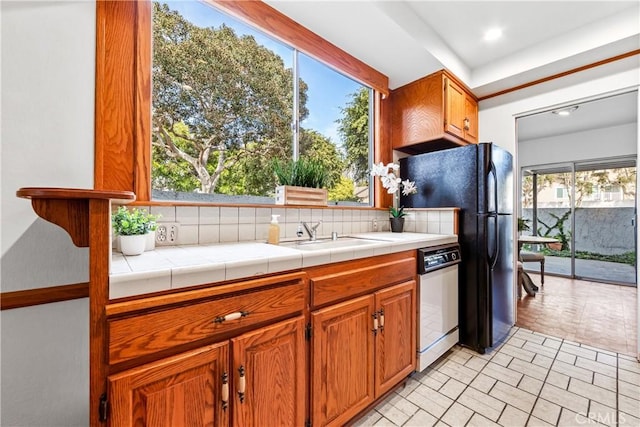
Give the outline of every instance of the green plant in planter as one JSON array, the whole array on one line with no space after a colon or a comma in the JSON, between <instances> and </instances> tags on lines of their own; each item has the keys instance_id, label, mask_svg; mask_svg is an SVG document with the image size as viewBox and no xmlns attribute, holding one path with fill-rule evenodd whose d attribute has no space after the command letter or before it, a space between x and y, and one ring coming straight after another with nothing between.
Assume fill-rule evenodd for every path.
<instances>
[{"instance_id":1,"label":"green plant in planter","mask_svg":"<svg viewBox=\"0 0 640 427\"><path fill-rule=\"evenodd\" d=\"M142 235L146 234L151 231L155 231L157 227L156 221L158 216L149 214L145 209L139 209L135 208L130 210L123 206L120 206L116 212L112 214L112 225L116 234L121 236Z\"/></svg>"},{"instance_id":2,"label":"green plant in planter","mask_svg":"<svg viewBox=\"0 0 640 427\"><path fill-rule=\"evenodd\" d=\"M518 220L518 230L519 232L526 231L530 231L530 227L529 224L530 220L528 219L523 218L519 217Z\"/></svg>"},{"instance_id":3,"label":"green plant in planter","mask_svg":"<svg viewBox=\"0 0 640 427\"><path fill-rule=\"evenodd\" d=\"M406 216L406 214L404 211L404 206L400 206L399 208L396 208L390 205L389 210L390 216L393 218L402 218Z\"/></svg>"},{"instance_id":4,"label":"green plant in planter","mask_svg":"<svg viewBox=\"0 0 640 427\"><path fill-rule=\"evenodd\" d=\"M295 161L281 162L277 160L273 162L273 169L279 184L279 185L294 186L313 188L325 188L329 183L327 169L321 162L311 159L301 158Z\"/></svg>"}]
</instances>

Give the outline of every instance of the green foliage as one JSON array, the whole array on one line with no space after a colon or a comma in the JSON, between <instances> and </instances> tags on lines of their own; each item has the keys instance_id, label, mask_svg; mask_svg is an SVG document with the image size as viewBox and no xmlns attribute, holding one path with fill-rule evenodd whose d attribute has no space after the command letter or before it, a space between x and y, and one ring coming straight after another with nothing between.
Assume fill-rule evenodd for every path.
<instances>
[{"instance_id":1,"label":"green foliage","mask_svg":"<svg viewBox=\"0 0 640 427\"><path fill-rule=\"evenodd\" d=\"M562 244L562 250L567 250L569 247L569 242L571 237L569 232L565 232L564 224L571 214L571 210L569 210L561 216L556 215L552 213L548 214L556 220L555 224L551 225L546 224L542 220L538 219L538 223L542 224L546 229L543 233L541 227L538 228L538 235L546 237L552 237L558 239ZM553 234L552 235L552 231L557 229L558 231Z\"/></svg>"},{"instance_id":2,"label":"green foliage","mask_svg":"<svg viewBox=\"0 0 640 427\"><path fill-rule=\"evenodd\" d=\"M405 216L406 216L406 213L404 211L404 206L400 206L399 208L396 208L392 206L390 206L389 210L391 217L397 218L401 218Z\"/></svg>"},{"instance_id":3,"label":"green foliage","mask_svg":"<svg viewBox=\"0 0 640 427\"><path fill-rule=\"evenodd\" d=\"M529 223L530 221L531 220L519 217L517 220L518 220L518 231L529 231L530 229Z\"/></svg>"},{"instance_id":4,"label":"green foliage","mask_svg":"<svg viewBox=\"0 0 640 427\"><path fill-rule=\"evenodd\" d=\"M326 187L327 175L326 169L322 163L314 159L301 158L295 161L282 162L278 160L274 161L273 165L273 169L278 181L279 185L284 185L305 187L314 188L322 188Z\"/></svg>"},{"instance_id":5,"label":"green foliage","mask_svg":"<svg viewBox=\"0 0 640 427\"><path fill-rule=\"evenodd\" d=\"M223 172L227 172L226 190L249 194L264 192L261 176L246 180L239 185L232 185L230 179L238 177L243 170L258 171L267 169L271 159L285 156L290 150L293 97L293 77L291 69L287 69L279 56L259 44L250 36L237 35L234 30L224 25L219 28L200 28L188 21L164 4L153 3L153 114L152 143L164 153L153 161L158 167L153 182L161 184L161 188L180 190L192 189L194 180L200 183L199 192L215 193ZM308 113L305 106L307 85L300 82L300 119L304 119ZM178 163L177 167L159 165L169 162Z\"/></svg>"},{"instance_id":6,"label":"green foliage","mask_svg":"<svg viewBox=\"0 0 640 427\"><path fill-rule=\"evenodd\" d=\"M301 129L299 144L301 156L307 159L313 160L321 164L325 168L326 174L326 181L325 183L327 187L332 187L337 184L340 180L345 167L345 162L341 154L335 144L328 138L314 130Z\"/></svg>"},{"instance_id":7,"label":"green foliage","mask_svg":"<svg viewBox=\"0 0 640 427\"><path fill-rule=\"evenodd\" d=\"M139 209L135 208L130 210L123 206L120 206L116 212L112 214L112 225L116 234L125 236L146 234L151 231L155 230L157 226L156 221L159 217L150 214L144 209Z\"/></svg>"},{"instance_id":8,"label":"green foliage","mask_svg":"<svg viewBox=\"0 0 640 427\"><path fill-rule=\"evenodd\" d=\"M634 266L636 265L636 252L632 251L620 254L612 254L608 255L585 251L576 251L575 255L577 259L595 260L627 264ZM561 257L571 257L571 252L569 249L565 249L558 251L547 248L549 247L545 247L540 250L546 255Z\"/></svg>"},{"instance_id":9,"label":"green foliage","mask_svg":"<svg viewBox=\"0 0 640 427\"><path fill-rule=\"evenodd\" d=\"M234 195L247 195L262 196L273 193L276 183L276 179L272 170L272 159L280 157L287 158L291 155L287 153L282 155L278 155L274 153L263 156L257 155L250 155L238 156L237 162L231 167L225 169L220 176L219 184L216 189L216 193ZM254 150L253 144L248 144L249 152Z\"/></svg>"},{"instance_id":10,"label":"green foliage","mask_svg":"<svg viewBox=\"0 0 640 427\"><path fill-rule=\"evenodd\" d=\"M352 98L341 111L343 116L337 121L338 125L338 130L344 142L344 147L346 151L346 163L350 165L352 177L355 182L360 182L368 179L369 163L369 101L370 89L363 86L360 90L352 94Z\"/></svg>"},{"instance_id":11,"label":"green foliage","mask_svg":"<svg viewBox=\"0 0 640 427\"><path fill-rule=\"evenodd\" d=\"M328 194L328 199L332 201L352 201L356 202L360 200L355 194L355 186L353 180L343 176L341 176L338 182L333 187L329 189Z\"/></svg>"}]
</instances>

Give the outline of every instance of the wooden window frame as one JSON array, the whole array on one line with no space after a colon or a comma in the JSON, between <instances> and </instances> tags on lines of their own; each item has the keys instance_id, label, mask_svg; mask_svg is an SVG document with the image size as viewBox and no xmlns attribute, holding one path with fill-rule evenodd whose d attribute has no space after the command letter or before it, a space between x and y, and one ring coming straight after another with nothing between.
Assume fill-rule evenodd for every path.
<instances>
[{"instance_id":1,"label":"wooden window frame","mask_svg":"<svg viewBox=\"0 0 640 427\"><path fill-rule=\"evenodd\" d=\"M94 189L133 191L136 195L138 203L151 203L151 16L152 4L150 0L98 0L96 4L96 71ZM345 52L261 1L253 0L206 0L218 8L258 28L337 70L374 89L374 162L390 162L392 158L388 119L388 77ZM379 183L375 181L374 198L376 207L389 206L391 200ZM153 202L153 204L176 204L173 202Z\"/></svg>"}]
</instances>

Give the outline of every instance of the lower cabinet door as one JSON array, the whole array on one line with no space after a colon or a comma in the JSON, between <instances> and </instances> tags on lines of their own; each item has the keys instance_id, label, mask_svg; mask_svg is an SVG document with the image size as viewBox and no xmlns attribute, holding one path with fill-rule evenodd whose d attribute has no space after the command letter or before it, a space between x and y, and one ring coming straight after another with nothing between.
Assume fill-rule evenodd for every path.
<instances>
[{"instance_id":1,"label":"lower cabinet door","mask_svg":"<svg viewBox=\"0 0 640 427\"><path fill-rule=\"evenodd\" d=\"M312 408L312 423L313 427L326 426L341 426L362 410L374 400L374 317L374 297L372 295L353 299L312 313L312 346L311 350L312 380L311 404Z\"/></svg>"},{"instance_id":2,"label":"lower cabinet door","mask_svg":"<svg viewBox=\"0 0 640 427\"><path fill-rule=\"evenodd\" d=\"M211 345L134 368L108 377L109 403L110 412L108 418L110 425L116 427L142 426L149 427L168 427L183 426L188 427L217 426L227 426L229 422L229 410L223 402L224 389L229 383L223 378L228 378L229 355L228 340L223 343Z\"/></svg>"},{"instance_id":3,"label":"lower cabinet door","mask_svg":"<svg viewBox=\"0 0 640 427\"><path fill-rule=\"evenodd\" d=\"M379 321L379 331L376 340L376 369L375 396L379 396L393 387L415 370L416 352L416 281L410 281L383 290L376 293L376 305Z\"/></svg>"},{"instance_id":4,"label":"lower cabinet door","mask_svg":"<svg viewBox=\"0 0 640 427\"><path fill-rule=\"evenodd\" d=\"M234 388L233 405L233 418L232 422L234 426L289 426L293 427L304 426L306 410L306 371L306 345L304 333L304 317L300 316L296 318L258 329L232 339Z\"/></svg>"}]
</instances>

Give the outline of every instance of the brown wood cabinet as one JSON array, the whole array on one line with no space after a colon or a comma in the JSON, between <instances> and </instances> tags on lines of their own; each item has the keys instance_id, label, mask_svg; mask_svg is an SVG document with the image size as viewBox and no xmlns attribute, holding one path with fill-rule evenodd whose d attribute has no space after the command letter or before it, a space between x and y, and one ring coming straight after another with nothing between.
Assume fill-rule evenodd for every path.
<instances>
[{"instance_id":1,"label":"brown wood cabinet","mask_svg":"<svg viewBox=\"0 0 640 427\"><path fill-rule=\"evenodd\" d=\"M342 425L368 406L375 399L374 382L375 367L374 354L373 317L375 309L373 296L365 296L332 306L312 313L312 389L311 393L312 415L312 425L317 426L333 425L338 426Z\"/></svg>"},{"instance_id":2,"label":"brown wood cabinet","mask_svg":"<svg viewBox=\"0 0 640 427\"><path fill-rule=\"evenodd\" d=\"M322 307L311 312L311 418L313 426L336 426L343 425L364 410L378 398L397 385L415 369L416 329L416 267L415 252L410 252L320 267L309 271L312 288L312 301ZM326 305L331 302L331 290L333 290L333 305ZM344 301L345 295L352 297Z\"/></svg>"},{"instance_id":3,"label":"brown wood cabinet","mask_svg":"<svg viewBox=\"0 0 640 427\"><path fill-rule=\"evenodd\" d=\"M261 426L267 420L274 425L287 426L299 426L304 424L305 416L306 355L304 333L304 317L299 317L261 328L224 342L208 346L150 363L116 374L109 376L110 425L119 427L134 426L194 427L211 426ZM230 349L234 359L230 364Z\"/></svg>"},{"instance_id":4,"label":"brown wood cabinet","mask_svg":"<svg viewBox=\"0 0 640 427\"><path fill-rule=\"evenodd\" d=\"M416 328L417 322L416 282L412 280L380 291L375 294L378 311L378 333L376 339L376 360L375 391L376 397L380 396L395 386L415 369L416 351Z\"/></svg>"},{"instance_id":5,"label":"brown wood cabinet","mask_svg":"<svg viewBox=\"0 0 640 427\"><path fill-rule=\"evenodd\" d=\"M107 398L108 414L103 410L103 418L112 426L262 426L265 420L283 426L303 426L307 415L308 378L305 311L307 306L308 290L304 274L298 272L167 294L112 303L106 307L109 343L107 355L109 374L107 378Z\"/></svg>"},{"instance_id":6,"label":"brown wood cabinet","mask_svg":"<svg viewBox=\"0 0 640 427\"><path fill-rule=\"evenodd\" d=\"M299 317L245 334L232 340L234 374L239 378L239 372L244 370L245 384L244 398L240 398L239 389L234 393L233 410L233 426L260 427L268 424L276 426L303 426L305 421L307 392L305 324L304 317Z\"/></svg>"},{"instance_id":7,"label":"brown wood cabinet","mask_svg":"<svg viewBox=\"0 0 640 427\"><path fill-rule=\"evenodd\" d=\"M110 413L108 419L109 425L122 427L133 426L225 426L229 424L229 409L224 407L222 393L223 387L229 387L229 349L229 344L225 343L213 345L147 364L108 377L108 381Z\"/></svg>"},{"instance_id":8,"label":"brown wood cabinet","mask_svg":"<svg viewBox=\"0 0 640 427\"><path fill-rule=\"evenodd\" d=\"M451 74L444 70L435 73L396 89L390 93L391 107L391 131L392 147L405 152L414 153L430 151L478 142L478 124L477 101L471 92L467 89Z\"/></svg>"}]
</instances>

